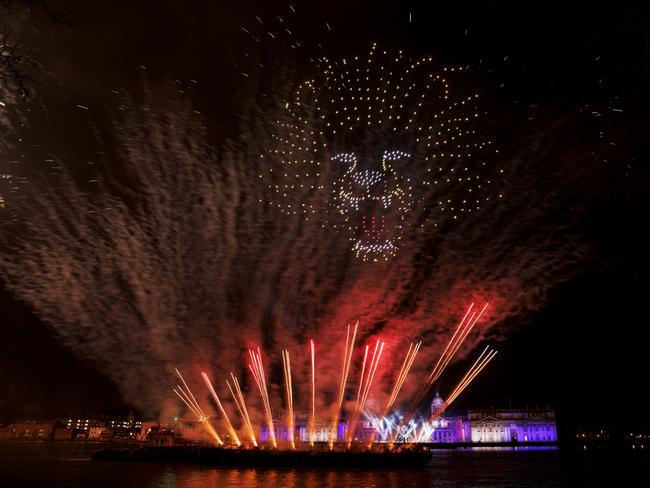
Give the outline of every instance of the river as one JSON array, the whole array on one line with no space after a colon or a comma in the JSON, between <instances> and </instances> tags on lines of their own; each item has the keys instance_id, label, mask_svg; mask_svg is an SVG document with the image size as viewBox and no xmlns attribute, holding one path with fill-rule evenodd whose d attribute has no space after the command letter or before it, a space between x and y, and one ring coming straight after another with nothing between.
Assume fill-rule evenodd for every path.
<instances>
[{"instance_id":1,"label":"river","mask_svg":"<svg viewBox=\"0 0 650 488\"><path fill-rule=\"evenodd\" d=\"M101 444L66 442L0 442L0 487L49 487L192 488L299 488L322 487L358 488L383 487L399 488L420 487L452 488L499 487L650 487L650 456L648 452L631 451L612 451L551 450L501 449L445 450L435 451L428 468L411 470L289 469L229 469L177 464L96 462L89 461L90 453L105 446Z\"/></svg>"}]
</instances>

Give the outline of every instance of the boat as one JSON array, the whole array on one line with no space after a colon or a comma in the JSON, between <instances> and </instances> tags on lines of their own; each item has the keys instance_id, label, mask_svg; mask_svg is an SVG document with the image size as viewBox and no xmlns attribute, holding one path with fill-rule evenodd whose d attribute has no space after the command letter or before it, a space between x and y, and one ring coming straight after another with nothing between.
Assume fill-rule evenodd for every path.
<instances>
[{"instance_id":1,"label":"boat","mask_svg":"<svg viewBox=\"0 0 650 488\"><path fill-rule=\"evenodd\" d=\"M235 467L274 467L289 468L310 467L381 468L416 468L426 466L433 455L429 450L415 448L388 450L294 450L247 448L206 447L202 446L144 446L136 449L119 449L107 448L93 453L91 457L93 461L163 462L174 462L193 463L212 466Z\"/></svg>"}]
</instances>

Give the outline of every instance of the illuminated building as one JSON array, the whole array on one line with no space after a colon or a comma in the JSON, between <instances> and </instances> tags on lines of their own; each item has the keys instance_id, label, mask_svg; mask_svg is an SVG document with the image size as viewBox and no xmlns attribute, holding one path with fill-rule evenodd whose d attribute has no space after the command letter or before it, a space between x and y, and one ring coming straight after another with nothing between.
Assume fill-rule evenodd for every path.
<instances>
[{"instance_id":1,"label":"illuminated building","mask_svg":"<svg viewBox=\"0 0 650 488\"><path fill-rule=\"evenodd\" d=\"M90 441L91 440L101 439L103 434L106 430L105 426L101 425L103 426L96 426L90 427L88 430L87 437Z\"/></svg>"},{"instance_id":2,"label":"illuminated building","mask_svg":"<svg viewBox=\"0 0 650 488\"><path fill-rule=\"evenodd\" d=\"M431 442L442 443L465 442L468 440L466 435L464 423L461 417L451 418L447 418L443 415L435 415L444 409L444 401L437 392L431 404L431 410L432 418L431 423L433 430L431 438Z\"/></svg>"},{"instance_id":3,"label":"illuminated building","mask_svg":"<svg viewBox=\"0 0 650 488\"><path fill-rule=\"evenodd\" d=\"M309 422L307 414L303 412L297 412L294 423L294 440L301 442L309 442ZM328 442L331 436L332 426L332 421L325 421L321 422L317 422L315 426L315 433L314 442ZM289 441L290 436L286 424L286 417L282 416L273 420L275 436L278 441ZM348 424L344 421L339 421L337 427L337 439L342 440L347 439L348 429ZM259 440L266 443L270 440L269 435L268 426L264 421L260 426Z\"/></svg>"},{"instance_id":4,"label":"illuminated building","mask_svg":"<svg viewBox=\"0 0 650 488\"><path fill-rule=\"evenodd\" d=\"M490 410L468 411L468 420L471 434L470 441L475 442L554 442L558 441L555 419L555 411L548 409L529 409L525 410Z\"/></svg>"},{"instance_id":5,"label":"illuminated building","mask_svg":"<svg viewBox=\"0 0 650 488\"><path fill-rule=\"evenodd\" d=\"M54 422L26 421L9 424L5 428L0 428L0 440L48 440L52 438L54 426Z\"/></svg>"},{"instance_id":6,"label":"illuminated building","mask_svg":"<svg viewBox=\"0 0 650 488\"><path fill-rule=\"evenodd\" d=\"M73 437L93 439L104 438L130 439L138 436L142 427L142 421L136 420L131 413L127 418L120 418L92 417L74 418L70 417L64 422L65 428L76 433Z\"/></svg>"},{"instance_id":7,"label":"illuminated building","mask_svg":"<svg viewBox=\"0 0 650 488\"><path fill-rule=\"evenodd\" d=\"M90 424L90 419L88 418L78 419L68 418L66 425L67 428L82 431L80 430L87 431L91 426L95 426Z\"/></svg>"},{"instance_id":8,"label":"illuminated building","mask_svg":"<svg viewBox=\"0 0 650 488\"><path fill-rule=\"evenodd\" d=\"M431 404L431 415L427 424L431 434L421 438L416 442L447 443L495 443L558 442L554 411L549 409L497 410L470 410L466 416L446 417L439 412L444 411L445 402L437 392ZM370 421L366 419L360 419L355 424L353 441L363 443L373 438L374 430ZM308 426L306 417L297 416L294 437L296 441L309 442ZM316 426L315 442L326 442L330 441L331 422L318 422ZM273 420L276 440L285 442L289 440L289 435L284 417ZM347 421L342 420L338 423L337 438L340 441L348 438L349 425ZM269 442L268 426L264 421L260 426L260 442Z\"/></svg>"}]
</instances>

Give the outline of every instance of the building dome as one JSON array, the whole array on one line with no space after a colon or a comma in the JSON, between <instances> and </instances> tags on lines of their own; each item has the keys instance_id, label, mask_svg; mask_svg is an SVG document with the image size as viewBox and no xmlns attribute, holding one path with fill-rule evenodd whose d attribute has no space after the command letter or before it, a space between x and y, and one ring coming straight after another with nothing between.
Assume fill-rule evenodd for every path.
<instances>
[{"instance_id":1,"label":"building dome","mask_svg":"<svg viewBox=\"0 0 650 488\"><path fill-rule=\"evenodd\" d=\"M441 412L441 411L444 407L444 401L437 391L436 394L431 404L431 414L434 415L437 413Z\"/></svg>"}]
</instances>

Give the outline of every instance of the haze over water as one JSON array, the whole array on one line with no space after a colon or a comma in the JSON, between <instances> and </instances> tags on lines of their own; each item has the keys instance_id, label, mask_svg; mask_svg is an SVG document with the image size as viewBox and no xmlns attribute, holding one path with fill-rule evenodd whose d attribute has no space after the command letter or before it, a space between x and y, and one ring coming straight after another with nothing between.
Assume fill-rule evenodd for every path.
<instances>
[{"instance_id":1,"label":"haze over water","mask_svg":"<svg viewBox=\"0 0 650 488\"><path fill-rule=\"evenodd\" d=\"M171 488L251 488L256 487L281 488L338 487L342 488L385 487L426 487L449 488L482 487L549 487L650 486L648 472L650 456L636 452L577 452L573 450L506 450L436 451L428 467L424 469L383 471L379 470L319 469L239 469L213 468L179 464L91 462L89 455L103 446L91 443L60 443L0 442L0 487L76 487L80 486L138 488L160 487Z\"/></svg>"}]
</instances>

